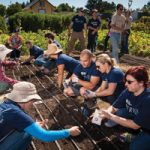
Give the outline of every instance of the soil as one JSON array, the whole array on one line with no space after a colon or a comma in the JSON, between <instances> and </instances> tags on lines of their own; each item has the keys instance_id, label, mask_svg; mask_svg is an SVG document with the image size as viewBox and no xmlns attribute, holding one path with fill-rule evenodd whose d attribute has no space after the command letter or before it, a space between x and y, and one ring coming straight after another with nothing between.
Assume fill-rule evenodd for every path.
<instances>
[{"instance_id":1,"label":"soil","mask_svg":"<svg viewBox=\"0 0 150 150\"><path fill-rule=\"evenodd\" d=\"M81 108L82 104L78 102L78 98L69 98L64 95L61 90L56 85L56 77L54 76L50 78L46 76L40 77L36 76L36 68L33 66L23 66L13 71L9 70L6 70L6 74L10 77L22 80L23 81L27 81L31 82L35 84L39 94L43 100L39 103L35 103L33 109L28 113L36 120L48 119L49 120L45 128L51 130L57 130L65 128L69 128L72 126L77 125L80 127L82 134L76 137L72 137L57 141L58 142L51 142L45 143L35 139L33 141L35 148L32 146L30 146L29 150L37 149L38 150L56 150L60 149L65 150L73 150L77 149L86 150L94 150L98 149L107 150L111 149L112 150L128 150L128 144L120 142L116 136L116 133L121 133L127 130L120 126L115 127L109 129L105 127L103 123L99 126L92 124L90 120L84 117L81 112ZM109 104L103 101L99 102L99 107L107 108Z\"/></svg>"}]
</instances>

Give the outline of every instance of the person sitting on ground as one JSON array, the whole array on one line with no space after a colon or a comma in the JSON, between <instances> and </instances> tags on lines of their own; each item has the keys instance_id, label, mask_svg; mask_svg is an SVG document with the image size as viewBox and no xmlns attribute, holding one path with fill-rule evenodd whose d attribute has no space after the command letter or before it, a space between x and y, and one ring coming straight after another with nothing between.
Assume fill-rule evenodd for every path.
<instances>
[{"instance_id":1,"label":"person sitting on ground","mask_svg":"<svg viewBox=\"0 0 150 150\"><path fill-rule=\"evenodd\" d=\"M0 93L3 93L10 88L13 84L17 83L17 81L6 76L5 73L3 66L11 66L11 67L16 65L16 63L12 61L5 61L5 59L6 55L12 51L13 50L11 50L5 47L7 46L3 45L0 45Z\"/></svg>"},{"instance_id":2,"label":"person sitting on ground","mask_svg":"<svg viewBox=\"0 0 150 150\"><path fill-rule=\"evenodd\" d=\"M55 60L51 59L49 59L49 56L45 55L41 54L43 55L41 55L36 59L34 63L35 65L40 67L40 70L42 73L47 75L51 73L50 72L56 68L56 64ZM59 42L55 40L55 38L54 34L50 33L46 33L48 34L45 34L45 37L48 41L48 45L53 43L57 45L58 48L61 48L61 46Z\"/></svg>"},{"instance_id":3,"label":"person sitting on ground","mask_svg":"<svg viewBox=\"0 0 150 150\"><path fill-rule=\"evenodd\" d=\"M36 100L41 100L41 98L37 93L37 91L35 85L31 83L27 82L20 82L15 84L14 83L13 89L11 92L6 95L6 98L4 102L0 104L0 149L7 150L26 150L30 144L32 139L32 136L42 141L46 142L50 142L61 139L66 138L70 136L76 136L80 134L80 132L79 127L75 126L70 128L71 129L66 129L55 131L49 131L42 128L48 120L47 120L40 122L35 122L26 112L30 110L32 110L33 104Z\"/></svg>"},{"instance_id":4,"label":"person sitting on ground","mask_svg":"<svg viewBox=\"0 0 150 150\"><path fill-rule=\"evenodd\" d=\"M80 53L80 63L75 69L72 76L71 76L69 84L68 82L68 87L64 89L64 93L69 96L78 96L83 95L81 88L83 89L84 88L90 90L94 90L98 88L100 79L100 72L96 70L96 66L92 59L93 59L93 56L90 50L86 49Z\"/></svg>"},{"instance_id":5,"label":"person sitting on ground","mask_svg":"<svg viewBox=\"0 0 150 150\"><path fill-rule=\"evenodd\" d=\"M125 77L125 84L127 88L123 91L115 102L106 110L101 110L100 116L104 119L105 118L109 119L110 120L104 124L108 127L112 127L118 124L125 127L130 128L134 130L139 130L140 128L140 132L135 136L131 142L129 150L146 150L150 149L150 118L149 120L150 112L150 88L148 88L149 79L147 69L143 66L137 66L131 68L126 72Z\"/></svg>"},{"instance_id":6,"label":"person sitting on ground","mask_svg":"<svg viewBox=\"0 0 150 150\"><path fill-rule=\"evenodd\" d=\"M54 44L49 44L48 49L48 50L44 52L44 55L47 55L51 57L49 58L56 61L56 62L58 73L57 81L58 85L58 87L61 87L63 83L64 74L64 70L67 70L65 71L69 72L69 74L68 79L71 76L76 66L79 65L79 61L67 55L62 53L62 49L59 48L55 45L57 44L52 43Z\"/></svg>"},{"instance_id":7,"label":"person sitting on ground","mask_svg":"<svg viewBox=\"0 0 150 150\"><path fill-rule=\"evenodd\" d=\"M30 40L28 40L27 42L26 40L26 45L29 50L30 54L30 57L22 63L21 62L22 65L29 64L30 64L32 60L34 60L44 53L42 48L39 47L35 45L32 44L34 43Z\"/></svg>"},{"instance_id":8,"label":"person sitting on ground","mask_svg":"<svg viewBox=\"0 0 150 150\"><path fill-rule=\"evenodd\" d=\"M103 73L102 79L102 83L100 87L95 91L97 92L88 91L88 94L85 94L85 97L91 98L94 97L102 97L108 101L108 102L112 104L117 98L124 89L124 74L122 70L118 67L115 67L115 60L110 57L106 54L101 54L96 60L96 64L97 70L98 70L102 73Z\"/></svg>"},{"instance_id":9,"label":"person sitting on ground","mask_svg":"<svg viewBox=\"0 0 150 150\"><path fill-rule=\"evenodd\" d=\"M14 60L18 61L19 57L20 59L21 50L23 39L19 34L19 29L16 29L14 34L9 38L8 43L11 49L12 47L13 50L10 55L10 58Z\"/></svg>"}]
</instances>

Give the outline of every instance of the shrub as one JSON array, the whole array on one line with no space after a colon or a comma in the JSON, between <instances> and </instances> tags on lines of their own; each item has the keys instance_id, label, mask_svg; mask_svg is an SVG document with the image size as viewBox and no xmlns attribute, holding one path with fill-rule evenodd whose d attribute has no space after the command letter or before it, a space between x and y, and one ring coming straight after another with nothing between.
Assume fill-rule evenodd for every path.
<instances>
[{"instance_id":1,"label":"shrub","mask_svg":"<svg viewBox=\"0 0 150 150\"><path fill-rule=\"evenodd\" d=\"M0 31L2 32L6 32L7 29L5 19L4 18L0 16Z\"/></svg>"}]
</instances>

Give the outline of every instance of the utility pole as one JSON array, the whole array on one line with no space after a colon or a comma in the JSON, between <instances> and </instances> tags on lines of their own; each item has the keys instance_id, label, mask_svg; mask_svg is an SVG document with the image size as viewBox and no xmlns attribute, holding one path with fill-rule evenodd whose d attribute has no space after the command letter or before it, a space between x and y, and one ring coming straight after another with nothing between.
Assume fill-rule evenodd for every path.
<instances>
[{"instance_id":1,"label":"utility pole","mask_svg":"<svg viewBox=\"0 0 150 150\"><path fill-rule=\"evenodd\" d=\"M133 0L128 0L128 8L129 10L132 4Z\"/></svg>"}]
</instances>

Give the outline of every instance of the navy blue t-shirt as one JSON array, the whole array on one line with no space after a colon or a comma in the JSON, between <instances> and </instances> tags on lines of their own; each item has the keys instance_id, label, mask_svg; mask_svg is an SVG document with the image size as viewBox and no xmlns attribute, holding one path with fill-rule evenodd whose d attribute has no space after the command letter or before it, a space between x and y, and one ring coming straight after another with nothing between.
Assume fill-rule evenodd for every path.
<instances>
[{"instance_id":1,"label":"navy blue t-shirt","mask_svg":"<svg viewBox=\"0 0 150 150\"><path fill-rule=\"evenodd\" d=\"M83 16L75 15L77 16L74 16L72 20L73 24L72 29L73 27L73 31L77 32L81 32L84 28L84 24L86 23L86 18Z\"/></svg>"},{"instance_id":2,"label":"navy blue t-shirt","mask_svg":"<svg viewBox=\"0 0 150 150\"><path fill-rule=\"evenodd\" d=\"M94 18L90 19L87 26L90 26L96 29L99 27L100 27L100 23L99 19L92 19ZM92 28L91 30L90 28L88 33L91 34L91 32L93 32ZM97 34L97 33L98 32L94 33Z\"/></svg>"},{"instance_id":3,"label":"navy blue t-shirt","mask_svg":"<svg viewBox=\"0 0 150 150\"><path fill-rule=\"evenodd\" d=\"M106 74L107 73L103 74L102 79L103 81L107 81L107 84L112 83L116 83L117 85L116 89L113 95L114 95L115 99L118 97L125 88L124 83L124 75L123 71L119 68L117 68L113 67L110 71L110 72Z\"/></svg>"},{"instance_id":4,"label":"navy blue t-shirt","mask_svg":"<svg viewBox=\"0 0 150 150\"><path fill-rule=\"evenodd\" d=\"M22 110L20 106L16 103L10 100L6 100L1 104L0 105L0 140L5 136L9 134L11 132L15 130L22 132L25 128L31 125L31 124L35 122L31 117Z\"/></svg>"},{"instance_id":5,"label":"navy blue t-shirt","mask_svg":"<svg viewBox=\"0 0 150 150\"><path fill-rule=\"evenodd\" d=\"M101 80L101 73L96 69L96 65L95 62L92 62L90 66L86 68L85 68L80 64L75 68L74 73L79 79L90 82L92 76L95 77L100 77ZM100 84L100 82L99 82L96 87L98 87Z\"/></svg>"},{"instance_id":6,"label":"navy blue t-shirt","mask_svg":"<svg viewBox=\"0 0 150 150\"><path fill-rule=\"evenodd\" d=\"M29 49L30 53L30 56L34 56L34 60L35 59L41 55L43 54L43 49L35 45L33 45L32 48Z\"/></svg>"},{"instance_id":7,"label":"navy blue t-shirt","mask_svg":"<svg viewBox=\"0 0 150 150\"><path fill-rule=\"evenodd\" d=\"M59 65L64 64L65 68L65 70L69 72L69 73L73 73L73 72L77 65L81 64L80 63L79 61L65 54L60 54L56 60L56 64Z\"/></svg>"},{"instance_id":8,"label":"navy blue t-shirt","mask_svg":"<svg viewBox=\"0 0 150 150\"><path fill-rule=\"evenodd\" d=\"M140 126L142 127L140 128L146 129L150 131L150 88L145 88L145 89L140 95L136 96L133 95L133 93L129 92L127 89L123 91L116 101L115 101L113 105L114 107L119 109L122 108L126 108L129 113L133 116L133 121Z\"/></svg>"}]
</instances>

